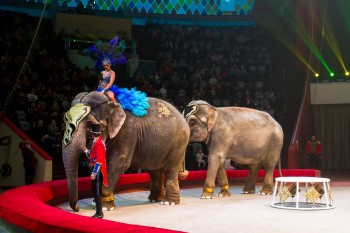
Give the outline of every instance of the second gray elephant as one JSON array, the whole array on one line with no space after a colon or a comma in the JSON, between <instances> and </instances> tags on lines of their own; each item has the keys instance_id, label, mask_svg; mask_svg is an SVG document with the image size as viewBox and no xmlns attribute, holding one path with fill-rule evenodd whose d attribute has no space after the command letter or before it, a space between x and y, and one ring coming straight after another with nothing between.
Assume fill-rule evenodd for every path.
<instances>
[{"instance_id":1,"label":"second gray elephant","mask_svg":"<svg viewBox=\"0 0 350 233\"><path fill-rule=\"evenodd\" d=\"M129 166L149 171L151 179L149 201L161 201L165 204L178 204L180 200L180 194L178 176L182 166L190 133L188 125L182 115L174 106L160 99L148 98L149 105L148 114L141 117L134 115L130 112L122 109L121 104L109 102L107 97L98 91L79 93L72 102L72 106L66 115L66 129L63 141L63 149L62 154L68 183L70 207L76 211L80 210L77 204L78 196L78 164L79 156L85 148L92 123L101 123L106 144L107 158L108 187L103 187L103 205L109 209L114 209L114 189L120 177Z\"/></svg>"},{"instance_id":2,"label":"second gray elephant","mask_svg":"<svg viewBox=\"0 0 350 233\"><path fill-rule=\"evenodd\" d=\"M273 188L273 173L276 166L279 161L283 142L283 131L278 122L271 117L268 113L253 109L237 107L221 107L217 108L201 100L193 101L185 108L184 115L191 129L190 141L195 142L204 142L207 144L209 153L208 162L208 170L202 194L202 198L213 198L216 178L221 189L218 196L230 196L229 185L224 164L225 159L230 159L239 164L249 165L249 173L244 187L241 193L255 193L255 184L258 171L262 166L265 170L264 184L260 192L262 194L272 194Z\"/></svg>"}]
</instances>

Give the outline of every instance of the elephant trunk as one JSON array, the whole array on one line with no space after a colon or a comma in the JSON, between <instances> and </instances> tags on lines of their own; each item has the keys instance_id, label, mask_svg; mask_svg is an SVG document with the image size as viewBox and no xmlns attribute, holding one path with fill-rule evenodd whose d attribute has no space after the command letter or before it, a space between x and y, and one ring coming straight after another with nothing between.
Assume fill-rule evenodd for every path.
<instances>
[{"instance_id":1,"label":"elephant trunk","mask_svg":"<svg viewBox=\"0 0 350 233\"><path fill-rule=\"evenodd\" d=\"M71 208L75 211L79 211L79 206L77 205L78 195L78 162L79 154L73 152L67 148L63 148L62 152L63 160L64 165L67 179L68 190L69 192L69 203Z\"/></svg>"},{"instance_id":2,"label":"elephant trunk","mask_svg":"<svg viewBox=\"0 0 350 233\"><path fill-rule=\"evenodd\" d=\"M74 211L79 212L79 206L77 205L78 197L78 167L79 157L83 151L86 141L85 133L84 135L83 133L79 134L78 131L70 143L63 148L62 152L62 156L66 174L68 188L69 196L69 202L70 206Z\"/></svg>"}]
</instances>

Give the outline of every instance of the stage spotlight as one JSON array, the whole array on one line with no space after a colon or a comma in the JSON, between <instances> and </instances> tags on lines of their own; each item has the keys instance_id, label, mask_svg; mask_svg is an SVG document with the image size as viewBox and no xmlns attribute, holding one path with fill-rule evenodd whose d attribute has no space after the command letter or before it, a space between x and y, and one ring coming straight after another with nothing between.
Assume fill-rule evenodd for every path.
<instances>
[{"instance_id":1,"label":"stage spotlight","mask_svg":"<svg viewBox=\"0 0 350 233\"><path fill-rule=\"evenodd\" d=\"M317 73L315 73L315 77L318 78L319 76L319 74Z\"/></svg>"},{"instance_id":2,"label":"stage spotlight","mask_svg":"<svg viewBox=\"0 0 350 233\"><path fill-rule=\"evenodd\" d=\"M350 74L347 70L345 73L345 76L349 76Z\"/></svg>"},{"instance_id":3,"label":"stage spotlight","mask_svg":"<svg viewBox=\"0 0 350 233\"><path fill-rule=\"evenodd\" d=\"M330 74L331 77L334 77L335 75L332 71Z\"/></svg>"},{"instance_id":4,"label":"stage spotlight","mask_svg":"<svg viewBox=\"0 0 350 233\"><path fill-rule=\"evenodd\" d=\"M88 3L89 4L93 5L94 7L96 5L96 1L94 0L89 0Z\"/></svg>"}]
</instances>

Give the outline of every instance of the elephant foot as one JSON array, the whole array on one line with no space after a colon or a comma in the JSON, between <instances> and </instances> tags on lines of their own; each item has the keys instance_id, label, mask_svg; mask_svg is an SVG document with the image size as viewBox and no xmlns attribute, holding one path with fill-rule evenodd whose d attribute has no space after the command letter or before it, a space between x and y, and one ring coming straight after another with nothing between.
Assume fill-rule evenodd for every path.
<instances>
[{"instance_id":1,"label":"elephant foot","mask_svg":"<svg viewBox=\"0 0 350 233\"><path fill-rule=\"evenodd\" d=\"M218 194L219 197L224 197L231 196L232 195L230 191L228 190L224 190L226 191L221 190Z\"/></svg>"},{"instance_id":2,"label":"elephant foot","mask_svg":"<svg viewBox=\"0 0 350 233\"><path fill-rule=\"evenodd\" d=\"M171 193L167 192L165 196L161 202L161 204L166 205L172 205L179 204L180 202L180 193L178 192L173 192Z\"/></svg>"},{"instance_id":3,"label":"elephant foot","mask_svg":"<svg viewBox=\"0 0 350 233\"><path fill-rule=\"evenodd\" d=\"M255 186L254 188L250 188L244 187L241 192L241 194L255 194Z\"/></svg>"},{"instance_id":4,"label":"elephant foot","mask_svg":"<svg viewBox=\"0 0 350 233\"><path fill-rule=\"evenodd\" d=\"M152 202L161 202L163 200L161 199L152 199L148 198L149 201Z\"/></svg>"},{"instance_id":5,"label":"elephant foot","mask_svg":"<svg viewBox=\"0 0 350 233\"><path fill-rule=\"evenodd\" d=\"M246 183L244 187L241 192L241 194L255 194L256 190L255 187L255 183L247 182Z\"/></svg>"},{"instance_id":6,"label":"elephant foot","mask_svg":"<svg viewBox=\"0 0 350 233\"><path fill-rule=\"evenodd\" d=\"M163 205L175 205L180 203L171 202L165 201L161 201L160 204Z\"/></svg>"},{"instance_id":7,"label":"elephant foot","mask_svg":"<svg viewBox=\"0 0 350 233\"><path fill-rule=\"evenodd\" d=\"M160 200L160 204L165 205L175 205L180 203L180 197L178 196L174 196L176 195L172 196L166 198L161 201Z\"/></svg>"},{"instance_id":8,"label":"elephant foot","mask_svg":"<svg viewBox=\"0 0 350 233\"><path fill-rule=\"evenodd\" d=\"M215 198L214 194L208 193L203 192L200 198L201 199L214 199Z\"/></svg>"},{"instance_id":9,"label":"elephant foot","mask_svg":"<svg viewBox=\"0 0 350 233\"><path fill-rule=\"evenodd\" d=\"M226 186L222 186L220 192L218 194L219 197L222 197L231 196L231 191L230 193L229 187L227 184Z\"/></svg>"},{"instance_id":10,"label":"elephant foot","mask_svg":"<svg viewBox=\"0 0 350 233\"><path fill-rule=\"evenodd\" d=\"M164 194L153 194L151 193L148 198L149 201L152 202L162 202L160 201L164 200Z\"/></svg>"},{"instance_id":11,"label":"elephant foot","mask_svg":"<svg viewBox=\"0 0 350 233\"><path fill-rule=\"evenodd\" d=\"M166 185L165 192L165 196L162 201L162 203L167 204L165 203L174 204L179 204L180 202L180 192L177 180L167 180Z\"/></svg>"},{"instance_id":12,"label":"elephant foot","mask_svg":"<svg viewBox=\"0 0 350 233\"><path fill-rule=\"evenodd\" d=\"M114 202L103 202L103 208L101 208L105 211L110 211L115 209L115 207Z\"/></svg>"},{"instance_id":13,"label":"elephant foot","mask_svg":"<svg viewBox=\"0 0 350 233\"><path fill-rule=\"evenodd\" d=\"M214 190L215 189L211 188L206 187L208 188L203 188L203 191L201 196L200 199L213 199L215 198L214 194Z\"/></svg>"},{"instance_id":14,"label":"elephant foot","mask_svg":"<svg viewBox=\"0 0 350 233\"><path fill-rule=\"evenodd\" d=\"M115 209L114 200L112 201L103 201L103 205L102 210L105 211L110 211ZM96 207L96 204L94 198L91 203L91 205Z\"/></svg>"},{"instance_id":15,"label":"elephant foot","mask_svg":"<svg viewBox=\"0 0 350 233\"><path fill-rule=\"evenodd\" d=\"M103 208L101 208L105 211L110 211L115 209L114 198L114 196L112 195L109 196L101 198L103 199Z\"/></svg>"},{"instance_id":16,"label":"elephant foot","mask_svg":"<svg viewBox=\"0 0 350 233\"><path fill-rule=\"evenodd\" d=\"M259 191L259 194L262 195L272 195L272 193L270 193Z\"/></svg>"},{"instance_id":17,"label":"elephant foot","mask_svg":"<svg viewBox=\"0 0 350 233\"><path fill-rule=\"evenodd\" d=\"M264 185L261 190L258 192L262 195L272 195L273 193L273 189L271 187L267 186L265 187Z\"/></svg>"}]
</instances>

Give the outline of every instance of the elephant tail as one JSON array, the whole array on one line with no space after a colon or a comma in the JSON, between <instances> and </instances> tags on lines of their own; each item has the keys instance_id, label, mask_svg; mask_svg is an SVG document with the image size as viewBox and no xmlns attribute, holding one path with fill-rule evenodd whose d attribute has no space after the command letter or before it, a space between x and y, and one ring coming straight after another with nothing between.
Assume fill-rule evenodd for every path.
<instances>
[{"instance_id":1,"label":"elephant tail","mask_svg":"<svg viewBox=\"0 0 350 233\"><path fill-rule=\"evenodd\" d=\"M189 174L189 173L185 168L185 160L184 158L181 169L178 175L178 179L181 180L182 180L186 179Z\"/></svg>"},{"instance_id":2,"label":"elephant tail","mask_svg":"<svg viewBox=\"0 0 350 233\"><path fill-rule=\"evenodd\" d=\"M278 169L280 177L283 177L281 166L281 158L279 158L278 163Z\"/></svg>"}]
</instances>

